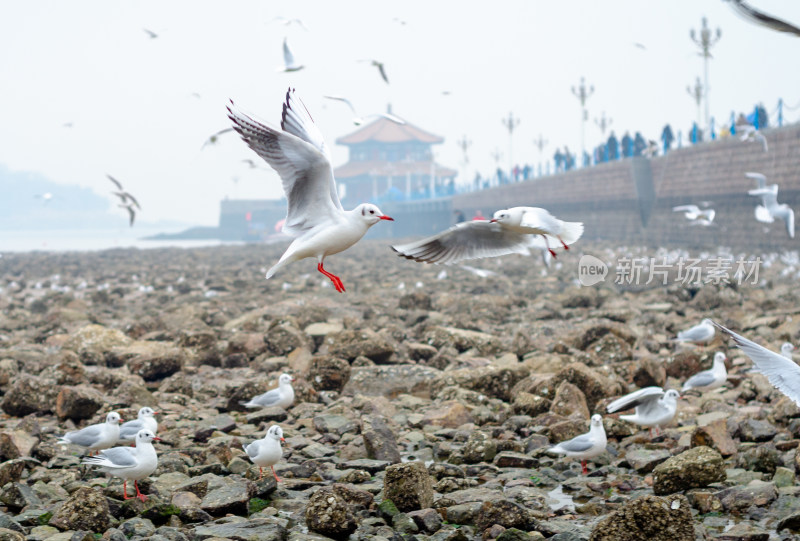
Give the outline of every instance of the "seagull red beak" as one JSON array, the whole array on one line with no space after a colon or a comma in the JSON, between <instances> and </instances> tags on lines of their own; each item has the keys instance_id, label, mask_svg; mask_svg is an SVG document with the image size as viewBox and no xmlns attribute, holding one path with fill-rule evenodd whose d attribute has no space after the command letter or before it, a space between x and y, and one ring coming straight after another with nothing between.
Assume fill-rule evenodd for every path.
<instances>
[{"instance_id":1,"label":"seagull red beak","mask_svg":"<svg viewBox=\"0 0 800 541\"><path fill-rule=\"evenodd\" d=\"M282 437L280 438L281 442L285 444L286 443L284 438Z\"/></svg>"},{"instance_id":2,"label":"seagull red beak","mask_svg":"<svg viewBox=\"0 0 800 541\"><path fill-rule=\"evenodd\" d=\"M388 216L384 215L380 216L379 218L382 220L394 221L394 219Z\"/></svg>"},{"instance_id":3,"label":"seagull red beak","mask_svg":"<svg viewBox=\"0 0 800 541\"><path fill-rule=\"evenodd\" d=\"M158 442L162 441L162 439L158 437L154 437L153 440L154 441L160 441Z\"/></svg>"},{"instance_id":4,"label":"seagull red beak","mask_svg":"<svg viewBox=\"0 0 800 541\"><path fill-rule=\"evenodd\" d=\"M493 218L488 221L491 223L496 223L497 221L497 219Z\"/></svg>"}]
</instances>

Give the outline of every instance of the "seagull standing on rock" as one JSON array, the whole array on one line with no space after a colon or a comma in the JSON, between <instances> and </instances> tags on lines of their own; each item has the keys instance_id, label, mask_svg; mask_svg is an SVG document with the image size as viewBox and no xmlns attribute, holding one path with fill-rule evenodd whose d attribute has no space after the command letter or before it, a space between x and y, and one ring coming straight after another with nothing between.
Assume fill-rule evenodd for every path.
<instances>
[{"instance_id":1,"label":"seagull standing on rock","mask_svg":"<svg viewBox=\"0 0 800 541\"><path fill-rule=\"evenodd\" d=\"M154 433L157 433L158 423L154 416L157 412L148 407L142 407L138 412L138 416L136 420L132 420L124 423L120 426L119 433L119 442L127 443L134 442L139 431L143 429L147 429Z\"/></svg>"},{"instance_id":2,"label":"seagull standing on rock","mask_svg":"<svg viewBox=\"0 0 800 541\"><path fill-rule=\"evenodd\" d=\"M712 369L699 372L688 379L684 384L682 388L682 393L691 389L695 389L703 391L711 390L719 387L727 381L727 372L725 364L726 357L724 353L720 352L716 352L713 361Z\"/></svg>"},{"instance_id":3,"label":"seagull standing on rock","mask_svg":"<svg viewBox=\"0 0 800 541\"><path fill-rule=\"evenodd\" d=\"M282 230L285 234L296 237L277 263L266 272L267 280L282 267L292 262L309 257L317 258L317 270L329 278L338 292L345 292L341 278L323 269L324 257L344 251L360 240L370 227L383 220L393 220L373 204L363 203L346 212L341 205L332 171L330 155L321 133L293 89L289 89L284 103L280 130L265 125L238 110L232 101L228 108L229 117L244 141L280 175L288 202L288 212Z\"/></svg>"},{"instance_id":4,"label":"seagull standing on rock","mask_svg":"<svg viewBox=\"0 0 800 541\"><path fill-rule=\"evenodd\" d=\"M157 469L158 461L156 451L151 442L160 440L153 432L147 429L142 429L136 435L134 448L126 447L116 447L102 451L98 456L85 458L81 463L100 467L101 471L123 479L123 499L128 500L126 482L133 479L137 497L144 503L147 497L140 492L137 481L150 475Z\"/></svg>"},{"instance_id":5,"label":"seagull standing on rock","mask_svg":"<svg viewBox=\"0 0 800 541\"><path fill-rule=\"evenodd\" d=\"M554 217L547 210L533 207L516 207L497 211L491 220L476 220L460 223L436 235L417 241L402 245L391 246L393 250L403 257L419 262L453 264L464 260L503 256L514 253L529 255L533 249L539 249L536 237L541 236L545 242L545 247L552 256L556 255L549 245L550 240L559 241L565 249L579 239L583 232L583 224L578 222L565 222Z\"/></svg>"},{"instance_id":6,"label":"seagull standing on rock","mask_svg":"<svg viewBox=\"0 0 800 541\"><path fill-rule=\"evenodd\" d=\"M570 440L562 442L547 450L550 453L564 454L568 457L575 457L581 459L582 471L584 475L588 473L586 464L588 459L597 457L606 451L607 439L602 421L602 417L598 414L594 414L591 418L591 423L589 432L578 436Z\"/></svg>"},{"instance_id":7,"label":"seagull standing on rock","mask_svg":"<svg viewBox=\"0 0 800 541\"><path fill-rule=\"evenodd\" d=\"M253 463L259 466L260 478L263 478L263 467L270 467L277 482L281 482L274 469L274 465L281 459L283 453L281 443L285 443L282 430L279 425L272 425L268 430L264 438L253 442L248 445L243 445L243 449Z\"/></svg>"},{"instance_id":8,"label":"seagull standing on rock","mask_svg":"<svg viewBox=\"0 0 800 541\"><path fill-rule=\"evenodd\" d=\"M660 427L671 422L677 412L677 400L680 396L678 392L672 389L665 391L660 387L652 386L637 390L610 403L607 407L607 413L614 413L635 407L635 413L631 415L622 415L618 418L638 425L650 428L651 436L654 426L658 432Z\"/></svg>"},{"instance_id":9,"label":"seagull standing on rock","mask_svg":"<svg viewBox=\"0 0 800 541\"><path fill-rule=\"evenodd\" d=\"M700 324L694 326L684 331L678 332L677 337L674 341L681 342L686 342L703 343L711 341L715 334L715 329L711 320L707 318L702 320Z\"/></svg>"},{"instance_id":10,"label":"seagull standing on rock","mask_svg":"<svg viewBox=\"0 0 800 541\"><path fill-rule=\"evenodd\" d=\"M58 440L58 443L65 444L72 444L84 447L91 453L113 446L119 440L121 416L116 412L109 412L106 417L106 422L88 426L80 430L68 432Z\"/></svg>"},{"instance_id":11,"label":"seagull standing on rock","mask_svg":"<svg viewBox=\"0 0 800 541\"><path fill-rule=\"evenodd\" d=\"M254 408L276 406L286 409L294 403L295 394L291 383L295 380L290 374L282 374L279 378L279 385L277 389L273 389L263 394L257 396L246 402L241 402L245 407Z\"/></svg>"}]
</instances>

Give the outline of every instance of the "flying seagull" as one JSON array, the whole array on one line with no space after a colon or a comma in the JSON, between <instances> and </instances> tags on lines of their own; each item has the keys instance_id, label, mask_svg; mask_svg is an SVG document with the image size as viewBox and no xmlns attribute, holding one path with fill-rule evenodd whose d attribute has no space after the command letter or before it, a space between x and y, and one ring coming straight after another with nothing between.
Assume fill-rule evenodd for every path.
<instances>
[{"instance_id":1,"label":"flying seagull","mask_svg":"<svg viewBox=\"0 0 800 541\"><path fill-rule=\"evenodd\" d=\"M766 138L761 132L750 125L746 125L741 128L742 132L741 140L751 142L761 142L762 145L765 152L768 152L768 143Z\"/></svg>"},{"instance_id":2,"label":"flying seagull","mask_svg":"<svg viewBox=\"0 0 800 541\"><path fill-rule=\"evenodd\" d=\"M495 212L492 221L478 220L459 223L440 233L418 241L392 247L400 256L419 262L453 264L464 260L503 256L514 253L530 255L533 249L541 249L535 241L540 234L545 239L545 249L553 256L557 255L549 246L549 240L558 240L565 249L580 238L583 232L583 224L579 222L565 222L554 217L547 210L533 207L515 207Z\"/></svg>"},{"instance_id":3,"label":"flying seagull","mask_svg":"<svg viewBox=\"0 0 800 541\"><path fill-rule=\"evenodd\" d=\"M388 78L386 74L384 63L374 59L365 59L360 62L370 62L372 66L377 67L381 76L384 81L388 84L389 82Z\"/></svg>"},{"instance_id":4,"label":"flying seagull","mask_svg":"<svg viewBox=\"0 0 800 541\"><path fill-rule=\"evenodd\" d=\"M141 29L147 34L150 39L154 39L158 38L158 34L146 28Z\"/></svg>"},{"instance_id":5,"label":"flying seagull","mask_svg":"<svg viewBox=\"0 0 800 541\"><path fill-rule=\"evenodd\" d=\"M723 0L730 2L735 11L741 16L757 24L782 32L791 33L800 36L800 28L787 22L755 9L750 6L743 0Z\"/></svg>"},{"instance_id":6,"label":"flying seagull","mask_svg":"<svg viewBox=\"0 0 800 541\"><path fill-rule=\"evenodd\" d=\"M277 16L271 20L273 22L277 21L281 23L285 26L289 26L295 24L303 28L306 32L308 29L301 19L297 18L290 18L282 16Z\"/></svg>"},{"instance_id":7,"label":"flying seagull","mask_svg":"<svg viewBox=\"0 0 800 541\"><path fill-rule=\"evenodd\" d=\"M287 38L284 38L283 45L283 51L284 65L278 68L277 67L277 71L288 72L292 72L299 71L305 67L296 63L293 55L288 45Z\"/></svg>"},{"instance_id":8,"label":"flying seagull","mask_svg":"<svg viewBox=\"0 0 800 541\"><path fill-rule=\"evenodd\" d=\"M650 428L652 438L653 427L659 430L661 426L668 424L675 416L677 409L677 400L680 394L675 390L665 390L655 385L637 390L610 403L607 407L608 414L635 408L635 413L631 415L620 415L621 419Z\"/></svg>"},{"instance_id":9,"label":"flying seagull","mask_svg":"<svg viewBox=\"0 0 800 541\"><path fill-rule=\"evenodd\" d=\"M356 126L362 125L368 118L381 117L389 120L400 125L404 125L405 121L396 116L389 113L384 113L372 114L361 117L359 116L352 103L346 98L339 96L335 96L325 95L324 98L341 102L346 104L350 108L354 115L353 121Z\"/></svg>"},{"instance_id":10,"label":"flying seagull","mask_svg":"<svg viewBox=\"0 0 800 541\"><path fill-rule=\"evenodd\" d=\"M697 225L708 226L712 225L715 215L715 209L707 209L701 210L697 205L682 205L680 206L673 207L673 212L683 212L686 219L690 221L692 225Z\"/></svg>"},{"instance_id":11,"label":"flying seagull","mask_svg":"<svg viewBox=\"0 0 800 541\"><path fill-rule=\"evenodd\" d=\"M133 226L136 214L136 209L140 210L141 208L136 198L131 194L125 190L120 182L109 174L106 174L107 178L118 188L118 191L112 192L115 195L120 198L121 202L118 206L127 210L129 214L129 220L130 226Z\"/></svg>"},{"instance_id":12,"label":"flying seagull","mask_svg":"<svg viewBox=\"0 0 800 541\"><path fill-rule=\"evenodd\" d=\"M206 146L210 144L212 145L217 143L219 136L229 132L233 132L233 128L225 128L215 133L208 137L201 147L201 151Z\"/></svg>"},{"instance_id":13,"label":"flying seagull","mask_svg":"<svg viewBox=\"0 0 800 541\"><path fill-rule=\"evenodd\" d=\"M773 184L761 189L757 189L748 191L748 195L758 196L762 197L763 206L766 210L772 219L779 218L784 221L787 233L790 238L794 238L795 234L794 213L793 209L786 204L780 204L777 202L778 184Z\"/></svg>"},{"instance_id":14,"label":"flying seagull","mask_svg":"<svg viewBox=\"0 0 800 541\"><path fill-rule=\"evenodd\" d=\"M345 288L339 277L325 270L323 265L325 257L344 251L359 241L371 226L383 220L392 220L375 205L364 202L348 212L344 210L339 199L336 182L333 175L330 154L321 132L294 90L289 88L284 102L280 129L268 126L243 113L231 102L228 108L228 115L236 130L251 149L268 163L281 177L288 204L287 216L282 231L287 234L296 237L277 263L266 272L266 279L272 277L278 269L292 262L311 257L318 260L317 270L331 280L338 292L344 292Z\"/></svg>"}]
</instances>

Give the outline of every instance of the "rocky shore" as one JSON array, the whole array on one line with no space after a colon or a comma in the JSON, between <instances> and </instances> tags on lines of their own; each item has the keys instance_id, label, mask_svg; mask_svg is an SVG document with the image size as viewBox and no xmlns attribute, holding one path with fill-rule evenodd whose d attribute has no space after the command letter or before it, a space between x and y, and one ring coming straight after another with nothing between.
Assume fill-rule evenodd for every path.
<instances>
[{"instance_id":1,"label":"rocky shore","mask_svg":"<svg viewBox=\"0 0 800 541\"><path fill-rule=\"evenodd\" d=\"M580 242L547 270L539 258L511 257L474 263L495 273L484 277L464 268L422 265L400 259L383 242L366 241L325 263L345 283L347 294L336 293L310 259L292 264L268 282L263 273L280 255L284 246L244 246L186 250L113 250L95 253L2 254L0 269L0 540L285 540L348 539L623 541L696 540L756 541L800 539L800 454L800 408L751 370L751 362L719 334L708 347L678 346L670 339L707 316L776 351L784 341L800 341L800 298L797 291L797 259L764 254L758 283L620 287L609 281L588 288L577 284L577 264L582 251L608 258L628 255L626 250ZM80 465L80 449L55 443L63 432L101 421L112 410L131 420L142 405L159 410L158 470L139 484L149 500L122 500L122 482ZM720 390L682 395L675 420L658 437L605 413L605 406L619 395L650 384L676 388L695 372L709 367L715 351L727 352L730 378ZM609 452L592 461L585 477L577 461L546 453L549 446L587 431L591 413L603 414ZM282 482L260 474L241 449L277 422L286 437L283 460L274 467ZM284 371L295 376L293 407L248 410L239 403L274 387Z\"/></svg>"}]
</instances>

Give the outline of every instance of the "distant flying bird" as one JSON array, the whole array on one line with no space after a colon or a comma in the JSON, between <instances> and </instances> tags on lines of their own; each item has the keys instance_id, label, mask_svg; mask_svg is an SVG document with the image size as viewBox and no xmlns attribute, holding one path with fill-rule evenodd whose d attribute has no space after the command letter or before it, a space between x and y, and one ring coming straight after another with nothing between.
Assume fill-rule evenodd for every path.
<instances>
[{"instance_id":1,"label":"distant flying bird","mask_svg":"<svg viewBox=\"0 0 800 541\"><path fill-rule=\"evenodd\" d=\"M345 288L340 278L324 269L324 257L342 252L358 242L372 226L383 220L393 220L373 204L364 203L349 211L344 210L339 199L336 181L333 175L330 153L320 130L314 123L310 113L291 87L284 101L280 129L268 126L243 113L231 102L228 108L228 116L247 145L280 174L288 205L286 220L282 229L284 233L296 237L277 263L266 272L266 279L272 277L278 269L297 260L312 257L318 260L317 270L331 280L338 292L344 292Z\"/></svg>"},{"instance_id":2,"label":"distant flying bird","mask_svg":"<svg viewBox=\"0 0 800 541\"><path fill-rule=\"evenodd\" d=\"M341 102L349 106L354 115L353 121L356 126L361 126L368 118L381 117L401 125L405 125L405 121L396 116L389 113L380 113L367 115L363 117L360 117L351 102L346 98L339 96L335 96L325 95L324 98Z\"/></svg>"},{"instance_id":3,"label":"distant flying bird","mask_svg":"<svg viewBox=\"0 0 800 541\"><path fill-rule=\"evenodd\" d=\"M773 223L774 219L767 208L767 203L765 197L761 195L761 205L757 205L755 208L755 218L758 222L765 223ZM757 181L757 190L763 190L767 187L765 175L755 172L746 172L745 176Z\"/></svg>"},{"instance_id":4,"label":"distant flying bird","mask_svg":"<svg viewBox=\"0 0 800 541\"><path fill-rule=\"evenodd\" d=\"M750 125L746 125L741 128L742 132L741 140L751 142L761 142L765 152L768 152L768 143L766 138L761 132Z\"/></svg>"},{"instance_id":5,"label":"distant flying bird","mask_svg":"<svg viewBox=\"0 0 800 541\"><path fill-rule=\"evenodd\" d=\"M639 42L635 42L634 45L636 47L640 49L645 50L647 49L645 45Z\"/></svg>"},{"instance_id":6,"label":"distant flying bird","mask_svg":"<svg viewBox=\"0 0 800 541\"><path fill-rule=\"evenodd\" d=\"M778 184L773 184L761 189L757 189L748 191L749 195L762 197L763 206L766 210L772 219L779 218L785 222L786 230L790 238L794 238L795 234L794 215L793 209L786 204L780 204L777 202L778 188Z\"/></svg>"},{"instance_id":7,"label":"distant flying bird","mask_svg":"<svg viewBox=\"0 0 800 541\"><path fill-rule=\"evenodd\" d=\"M657 142L653 140L649 140L648 145L643 151L642 155L646 157L653 157L658 154L659 146Z\"/></svg>"},{"instance_id":8,"label":"distant flying bird","mask_svg":"<svg viewBox=\"0 0 800 541\"><path fill-rule=\"evenodd\" d=\"M201 150L208 145L212 145L217 143L219 136L229 132L233 132L233 128L225 128L213 134L205 141L201 147Z\"/></svg>"},{"instance_id":9,"label":"distant flying bird","mask_svg":"<svg viewBox=\"0 0 800 541\"><path fill-rule=\"evenodd\" d=\"M730 2L735 11L741 16L757 24L782 32L791 33L800 36L800 28L787 22L755 9L750 6L742 0L722 0Z\"/></svg>"},{"instance_id":10,"label":"distant flying bird","mask_svg":"<svg viewBox=\"0 0 800 541\"><path fill-rule=\"evenodd\" d=\"M33 197L38 198L39 198L43 200L43 204L48 204L53 198L54 197L52 193L48 192L47 192L43 194L37 194Z\"/></svg>"},{"instance_id":11,"label":"distant flying bird","mask_svg":"<svg viewBox=\"0 0 800 541\"><path fill-rule=\"evenodd\" d=\"M297 18L289 18L282 16L277 16L271 20L273 22L277 21L281 23L285 26L289 26L295 24L299 26L308 32L308 29L301 19Z\"/></svg>"},{"instance_id":12,"label":"distant flying bird","mask_svg":"<svg viewBox=\"0 0 800 541\"><path fill-rule=\"evenodd\" d=\"M112 193L121 199L121 204L118 206L127 210L129 214L129 220L130 226L133 226L137 209L141 210L141 208L136 198L131 194L125 190L120 181L108 174L106 174L107 178L118 188L118 191Z\"/></svg>"},{"instance_id":13,"label":"distant flying bird","mask_svg":"<svg viewBox=\"0 0 800 541\"><path fill-rule=\"evenodd\" d=\"M125 208L128 211L129 215L129 225L132 227L134 224L136 213L136 212L132 204L128 203L130 204L123 204L117 205L121 208Z\"/></svg>"},{"instance_id":14,"label":"distant flying bird","mask_svg":"<svg viewBox=\"0 0 800 541\"><path fill-rule=\"evenodd\" d=\"M243 159L241 161L247 164L249 168L254 169L258 168L258 166L253 159ZM238 178L236 181L238 182Z\"/></svg>"},{"instance_id":15,"label":"distant flying bird","mask_svg":"<svg viewBox=\"0 0 800 541\"><path fill-rule=\"evenodd\" d=\"M288 45L287 38L284 38L283 45L283 49L284 65L278 68L277 71L287 72L291 72L298 71L305 67L296 63L293 55Z\"/></svg>"},{"instance_id":16,"label":"distant flying bird","mask_svg":"<svg viewBox=\"0 0 800 541\"><path fill-rule=\"evenodd\" d=\"M680 206L673 207L673 212L684 212L684 216L694 225L708 226L712 225L715 215L715 209L707 209L701 210L697 205L682 205Z\"/></svg>"},{"instance_id":17,"label":"distant flying bird","mask_svg":"<svg viewBox=\"0 0 800 541\"><path fill-rule=\"evenodd\" d=\"M73 122L66 122L62 124L62 127L67 128L72 128L73 126Z\"/></svg>"},{"instance_id":18,"label":"distant flying bird","mask_svg":"<svg viewBox=\"0 0 800 541\"><path fill-rule=\"evenodd\" d=\"M407 21L403 20L398 17L394 17L393 20L393 21L398 23L401 25L406 25L407 23Z\"/></svg>"},{"instance_id":19,"label":"distant flying bird","mask_svg":"<svg viewBox=\"0 0 800 541\"><path fill-rule=\"evenodd\" d=\"M542 249L537 243L538 236L543 236L545 243L545 249L555 258L555 252L550 248L548 239L560 242L565 249L580 238L583 232L583 224L578 222L565 222L554 217L545 209L530 207L516 207L495 212L493 220L475 220L459 223L440 233L417 241L391 247L402 257L419 262L439 264L454 264L464 260L503 256L514 253L531 256L533 250Z\"/></svg>"},{"instance_id":20,"label":"distant flying bird","mask_svg":"<svg viewBox=\"0 0 800 541\"><path fill-rule=\"evenodd\" d=\"M150 39L154 39L158 38L158 34L146 28L141 29L147 34Z\"/></svg>"},{"instance_id":21,"label":"distant flying bird","mask_svg":"<svg viewBox=\"0 0 800 541\"><path fill-rule=\"evenodd\" d=\"M372 66L377 67L382 78L388 85L389 82L388 77L387 77L384 64L378 60L372 59L365 59L360 62L370 62Z\"/></svg>"}]
</instances>

